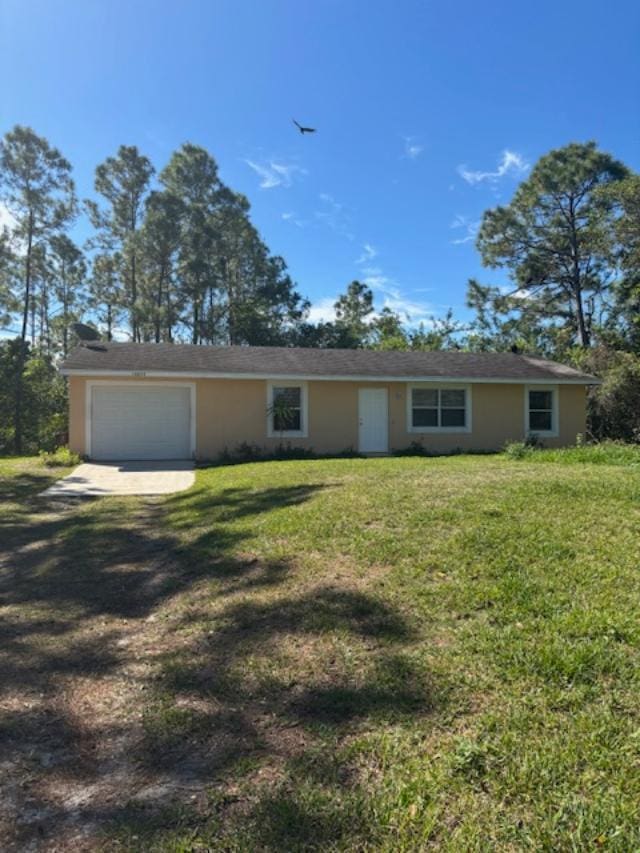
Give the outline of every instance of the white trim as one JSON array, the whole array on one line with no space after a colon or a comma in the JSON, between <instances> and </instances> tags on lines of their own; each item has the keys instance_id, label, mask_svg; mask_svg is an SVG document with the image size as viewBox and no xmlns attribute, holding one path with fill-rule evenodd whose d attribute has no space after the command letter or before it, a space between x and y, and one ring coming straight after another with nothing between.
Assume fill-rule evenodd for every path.
<instances>
[{"instance_id":1,"label":"white trim","mask_svg":"<svg viewBox=\"0 0 640 853\"><path fill-rule=\"evenodd\" d=\"M525 414L524 431L525 436L537 436L543 438L549 438L558 437L559 433L559 399L558 388L556 384L548 384L545 386L539 386L531 387L528 383L524 389L524 410ZM531 430L529 424L529 418L530 414L529 405L529 390L546 391L552 392L552 430Z\"/></svg>"},{"instance_id":2,"label":"white trim","mask_svg":"<svg viewBox=\"0 0 640 853\"><path fill-rule=\"evenodd\" d=\"M85 387L85 455L91 458L92 412L93 387L98 386L110 386L139 387L143 386L156 388L161 387L187 387L190 392L190 454L192 458L196 456L196 386L194 382L150 382L140 381L124 383L120 380L88 380Z\"/></svg>"},{"instance_id":3,"label":"white trim","mask_svg":"<svg viewBox=\"0 0 640 853\"><path fill-rule=\"evenodd\" d=\"M406 396L406 424L408 433L433 434L472 433L472 385L459 382L446 382L438 381L436 382L407 383ZM418 389L459 390L465 390L465 427L414 427L412 413L412 392L414 388Z\"/></svg>"},{"instance_id":4,"label":"white trim","mask_svg":"<svg viewBox=\"0 0 640 853\"><path fill-rule=\"evenodd\" d=\"M534 384L548 385L551 380L547 378L543 379L536 378L446 377L422 375L410 376L337 375L327 374L320 375L302 374L282 374L172 371L150 370L145 371L60 368L60 374L67 376L112 376L150 378L215 379L275 380L296 382L325 381L378 382L412 383L429 382L475 384L508 384L513 385ZM567 379L553 378L554 384L587 386L601 384L601 380Z\"/></svg>"},{"instance_id":5,"label":"white trim","mask_svg":"<svg viewBox=\"0 0 640 853\"><path fill-rule=\"evenodd\" d=\"M273 401L272 391L275 386L282 387L283 380L269 378L266 383L267 408L266 415L266 421L267 437L272 438L308 438L308 391L307 382L303 380L285 380L288 382L287 387L299 387L301 391L301 429L280 431L273 429L273 416L269 410Z\"/></svg>"}]
</instances>

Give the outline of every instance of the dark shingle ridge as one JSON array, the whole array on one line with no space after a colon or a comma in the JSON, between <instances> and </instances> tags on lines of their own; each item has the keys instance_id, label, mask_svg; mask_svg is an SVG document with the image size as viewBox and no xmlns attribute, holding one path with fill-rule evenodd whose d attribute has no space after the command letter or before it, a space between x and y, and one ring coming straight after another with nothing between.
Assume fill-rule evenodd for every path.
<instances>
[{"instance_id":1,"label":"dark shingle ridge","mask_svg":"<svg viewBox=\"0 0 640 853\"><path fill-rule=\"evenodd\" d=\"M209 373L236 375L321 377L416 378L487 380L494 379L519 381L540 380L593 383L598 379L560 363L525 354L451 351L381 351L367 350L237 346L215 346L160 343L97 342L82 344L72 352L62 366L63 372L81 370L140 372L164 371L195 375Z\"/></svg>"}]
</instances>

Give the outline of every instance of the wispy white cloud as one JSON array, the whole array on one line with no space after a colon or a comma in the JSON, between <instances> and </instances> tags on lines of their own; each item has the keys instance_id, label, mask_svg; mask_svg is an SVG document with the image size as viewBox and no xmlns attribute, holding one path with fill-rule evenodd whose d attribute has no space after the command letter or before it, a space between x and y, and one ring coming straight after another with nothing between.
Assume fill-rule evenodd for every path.
<instances>
[{"instance_id":1,"label":"wispy white cloud","mask_svg":"<svg viewBox=\"0 0 640 853\"><path fill-rule=\"evenodd\" d=\"M117 326L112 328L111 333L114 341L119 342L125 342L133 340L132 335L129 329L122 327Z\"/></svg>"},{"instance_id":2,"label":"wispy white cloud","mask_svg":"<svg viewBox=\"0 0 640 853\"><path fill-rule=\"evenodd\" d=\"M345 210L343 205L335 200L331 194L324 192L319 194L319 198L322 203L321 209L315 211L314 215L317 221L322 223L337 233L345 237L350 241L355 241L355 236L352 231L351 222L351 218Z\"/></svg>"},{"instance_id":3,"label":"wispy white cloud","mask_svg":"<svg viewBox=\"0 0 640 853\"><path fill-rule=\"evenodd\" d=\"M304 227L308 224L306 220L300 219L296 213L292 211L288 211L281 214L282 221L290 222L300 228Z\"/></svg>"},{"instance_id":4,"label":"wispy white cloud","mask_svg":"<svg viewBox=\"0 0 640 853\"><path fill-rule=\"evenodd\" d=\"M404 136L404 156L409 159L413 160L417 159L424 150L424 146L418 143L415 136Z\"/></svg>"},{"instance_id":5,"label":"wispy white cloud","mask_svg":"<svg viewBox=\"0 0 640 853\"><path fill-rule=\"evenodd\" d=\"M505 149L497 166L494 171L479 171L471 170L464 164L459 165L457 170L460 176L468 183L472 185L484 182L494 183L498 181L502 178L509 175L516 177L524 175L530 169L530 165L520 153Z\"/></svg>"},{"instance_id":6,"label":"wispy white cloud","mask_svg":"<svg viewBox=\"0 0 640 853\"><path fill-rule=\"evenodd\" d=\"M332 322L336 319L335 304L337 297L325 297L312 304L309 310L308 317L308 321L312 323Z\"/></svg>"},{"instance_id":7,"label":"wispy white cloud","mask_svg":"<svg viewBox=\"0 0 640 853\"><path fill-rule=\"evenodd\" d=\"M9 229L14 229L17 223L13 215L4 203L0 201L0 231L2 231L5 227Z\"/></svg>"},{"instance_id":8,"label":"wispy white cloud","mask_svg":"<svg viewBox=\"0 0 640 853\"><path fill-rule=\"evenodd\" d=\"M421 323L428 326L433 322L434 307L431 303L420 301L405 295L395 281L376 270L376 274L368 275L362 281L374 292L375 304L375 310L368 318L368 323L380 316L381 309L388 308L401 316L403 320L411 325L417 326ZM312 323L334 322L336 318L335 303L338 296L321 298L312 304L308 314L308 321Z\"/></svg>"},{"instance_id":9,"label":"wispy white cloud","mask_svg":"<svg viewBox=\"0 0 640 853\"><path fill-rule=\"evenodd\" d=\"M359 265L368 263L372 261L378 255L378 251L372 244L368 243L364 243L362 248L362 252L358 259L354 262Z\"/></svg>"},{"instance_id":10,"label":"wispy white cloud","mask_svg":"<svg viewBox=\"0 0 640 853\"><path fill-rule=\"evenodd\" d=\"M534 299L536 294L526 289L519 288L514 290L511 286L507 285L498 287L500 291L504 296L508 296L514 299L525 301Z\"/></svg>"},{"instance_id":11,"label":"wispy white cloud","mask_svg":"<svg viewBox=\"0 0 640 853\"><path fill-rule=\"evenodd\" d=\"M367 275L363 280L381 299L381 308L388 308L398 314L407 322L413 326L422 323L426 325L432 321L433 307L430 303L414 299L404 294L395 280L385 275L378 269L375 274Z\"/></svg>"},{"instance_id":12,"label":"wispy white cloud","mask_svg":"<svg viewBox=\"0 0 640 853\"><path fill-rule=\"evenodd\" d=\"M379 252L371 243L364 243L362 253L355 262L360 268L361 280L374 292L376 308L375 312L370 316L370 320L374 320L383 308L388 308L401 316L405 322L415 325L429 322L433 307L428 303L408 297L402 291L397 282L386 274L380 265L373 265L372 261L378 256Z\"/></svg>"},{"instance_id":13,"label":"wispy white cloud","mask_svg":"<svg viewBox=\"0 0 640 853\"><path fill-rule=\"evenodd\" d=\"M381 270L370 271L369 274L364 277L363 282L372 289L384 292L387 287L392 284L392 280L390 278L383 274Z\"/></svg>"},{"instance_id":14,"label":"wispy white cloud","mask_svg":"<svg viewBox=\"0 0 640 853\"><path fill-rule=\"evenodd\" d=\"M18 222L11 211L4 202L0 202L0 236L6 232L9 245L13 251L20 252L26 249L26 242L18 229Z\"/></svg>"},{"instance_id":15,"label":"wispy white cloud","mask_svg":"<svg viewBox=\"0 0 640 853\"><path fill-rule=\"evenodd\" d=\"M250 159L245 159L245 163L260 177L260 188L265 189L269 189L277 187L288 187L292 185L295 177L307 174L306 170L296 164L279 162L272 160L260 163Z\"/></svg>"},{"instance_id":16,"label":"wispy white cloud","mask_svg":"<svg viewBox=\"0 0 640 853\"><path fill-rule=\"evenodd\" d=\"M451 229L456 229L462 232L462 235L450 241L454 245L461 245L475 241L480 225L480 220L471 220L467 217L463 215L457 215L451 223L450 226Z\"/></svg>"},{"instance_id":17,"label":"wispy white cloud","mask_svg":"<svg viewBox=\"0 0 640 853\"><path fill-rule=\"evenodd\" d=\"M423 324L429 326L433 321L433 308L431 304L425 302L417 301L406 296L398 288L392 288L384 297L383 307L387 307L402 317L405 317L407 322L411 325L416 325Z\"/></svg>"}]
</instances>

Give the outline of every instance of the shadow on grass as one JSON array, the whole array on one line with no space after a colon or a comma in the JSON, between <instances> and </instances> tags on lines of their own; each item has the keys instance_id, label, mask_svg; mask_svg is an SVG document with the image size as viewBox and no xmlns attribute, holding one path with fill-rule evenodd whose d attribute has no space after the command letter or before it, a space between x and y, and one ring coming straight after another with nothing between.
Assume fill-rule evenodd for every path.
<instances>
[{"instance_id":1,"label":"shadow on grass","mask_svg":"<svg viewBox=\"0 0 640 853\"><path fill-rule=\"evenodd\" d=\"M10 501L23 501L35 496L65 474L67 469L60 472L55 470L43 469L35 471L27 471L15 473L10 476L0 476L0 521L2 517L2 511L3 505Z\"/></svg>"},{"instance_id":2,"label":"shadow on grass","mask_svg":"<svg viewBox=\"0 0 640 853\"><path fill-rule=\"evenodd\" d=\"M323 486L307 485L263 490L234 489L212 494L203 489L170 499L169 509L177 508L178 527L191 528L194 516L205 529L186 548L173 529L167 528L163 503L151 501L133 510L115 499L105 503L95 499L76 500L58 514L59 502L36 498L25 502L2 532L2 560L0 571L0 603L38 605L81 619L103 614L125 617L144 617L159 606L165 598L203 578L252 576L256 584L256 560L238 559L229 552L252 534L229 526L233 521L301 503L311 498ZM285 564L260 564L259 574L275 582L286 569ZM27 631L28 623L22 623L22 631Z\"/></svg>"},{"instance_id":3,"label":"shadow on grass","mask_svg":"<svg viewBox=\"0 0 640 853\"><path fill-rule=\"evenodd\" d=\"M185 790L214 788L216 807L206 806L206 831L215 846L240 815L247 833L246 849L264 844L292 850L303 842L333 845L364 810L359 793L341 771L326 785L305 772L304 756L325 737L340 738L361 723L400 719L430 712L434 702L430 677L413 663L402 647L415 638L403 615L386 602L366 592L325 585L295 587L295 555L275 562L238 554L260 532L259 517L312 500L325 484L308 484L257 490L236 488L220 491L198 488L163 501L130 502L114 499L87 501L61 509L37 499L25 499L2 535L0 550L0 605L8 608L0 632L0 677L7 695L16 694L0 718L0 747L8 775L24 774L25 784L4 801L15 821L5 849L21 849L35 838L60 839L66 826L111 832L115 825L126 847L128 837L149 831L149 838L130 843L133 848L161 838L171 828L192 834L203 824L203 812L179 806ZM179 621L174 617L169 630L189 639L172 648L171 637L161 631L144 642L163 646L154 652L154 673L129 676L146 691L138 737L124 721L93 720L64 698L68 684L93 680L99 689L139 662L127 639L134 629L143 634L161 607L168 614L196 584L197 590ZM227 797L244 760L279 764L299 785L289 791L285 783L269 786L250 797ZM144 796L131 788L126 795L65 801L60 785L112 786L117 792L125 759L128 769L146 780ZM341 642L355 645L361 658L353 665L321 655ZM299 784L313 784L316 798L327 799L324 817L314 816L314 806L301 800ZM283 645L293 665L280 660Z\"/></svg>"},{"instance_id":4,"label":"shadow on grass","mask_svg":"<svg viewBox=\"0 0 640 853\"><path fill-rule=\"evenodd\" d=\"M317 484L312 483L288 486L274 487L257 490L242 488L228 488L212 493L210 489L200 487L174 496L169 499L168 504L176 516L178 525L188 525L195 512L202 523L213 520L219 524L301 504L313 497L316 493L330 487L327 483Z\"/></svg>"},{"instance_id":5,"label":"shadow on grass","mask_svg":"<svg viewBox=\"0 0 640 853\"><path fill-rule=\"evenodd\" d=\"M221 799L201 828L197 814L181 814L186 838L199 831L198 840L212 849L249 849L282 850L331 849L338 844L357 843L372 837L374 817L370 794L340 755L339 745L345 738L381 725L399 725L429 714L443 701L444 691L435 684L431 673L412 656L408 648L417 639L403 615L384 601L368 593L321 585L295 595L280 594L272 601L232 601L213 618L204 610L189 613L187 624L199 626L190 648L165 657L156 685L158 700L146 719L146 741L139 760L164 767L181 786L198 779L208 781ZM164 837L165 829L156 825L159 816L151 809L117 817L118 838L144 837L148 845ZM251 760L264 769L265 782L238 769ZM338 658L336 644L347 649L344 661ZM228 803L223 793L230 788L236 792Z\"/></svg>"}]
</instances>

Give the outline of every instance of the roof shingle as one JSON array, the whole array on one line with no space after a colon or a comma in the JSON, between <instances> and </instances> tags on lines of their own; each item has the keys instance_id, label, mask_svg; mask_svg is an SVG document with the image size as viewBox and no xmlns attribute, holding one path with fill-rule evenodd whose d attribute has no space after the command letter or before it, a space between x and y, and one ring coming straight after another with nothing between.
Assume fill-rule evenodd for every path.
<instances>
[{"instance_id":1,"label":"roof shingle","mask_svg":"<svg viewBox=\"0 0 640 853\"><path fill-rule=\"evenodd\" d=\"M552 382L595 383L597 379L560 363L522 354L449 351L421 352L234 346L199 346L186 344L150 343L83 343L72 352L62 366L62 372L88 371L109 372L168 372L188 375L209 374L236 376L256 375L261 376L396 378L453 379L514 381L545 380Z\"/></svg>"}]
</instances>

